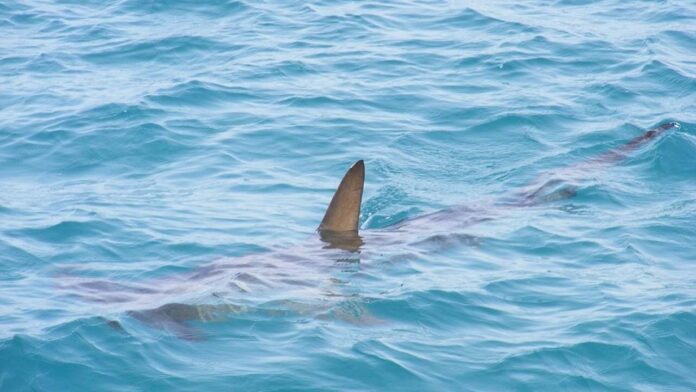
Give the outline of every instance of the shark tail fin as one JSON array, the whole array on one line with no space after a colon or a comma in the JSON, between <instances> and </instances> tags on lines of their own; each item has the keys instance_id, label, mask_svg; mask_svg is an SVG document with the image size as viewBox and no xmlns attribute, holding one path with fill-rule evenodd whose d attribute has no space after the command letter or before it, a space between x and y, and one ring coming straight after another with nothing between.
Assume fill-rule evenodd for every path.
<instances>
[{"instance_id":1,"label":"shark tail fin","mask_svg":"<svg viewBox=\"0 0 696 392\"><path fill-rule=\"evenodd\" d=\"M352 231L357 232L365 177L363 160L359 160L353 164L351 168L347 171L337 189L327 209L323 219L318 229L319 231L340 232Z\"/></svg>"}]
</instances>

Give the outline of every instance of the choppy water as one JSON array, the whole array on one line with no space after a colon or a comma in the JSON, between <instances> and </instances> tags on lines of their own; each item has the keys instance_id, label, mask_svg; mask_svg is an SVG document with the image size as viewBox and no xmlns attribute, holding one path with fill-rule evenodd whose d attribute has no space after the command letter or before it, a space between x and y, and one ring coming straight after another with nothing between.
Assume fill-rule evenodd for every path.
<instances>
[{"instance_id":1,"label":"choppy water","mask_svg":"<svg viewBox=\"0 0 696 392\"><path fill-rule=\"evenodd\" d=\"M195 1L9 1L0 5L0 390L380 390L696 390L696 325L696 4L688 1L369 2ZM428 220L415 234L390 236L391 242L370 242L368 236L402 220L460 204L484 212L493 200L611 149L665 121L678 121L682 127L647 144L616 165L580 171L560 184L577 187L577 196L495 214L494 219L455 229ZM344 169L361 157L367 162L367 180L362 219L366 242L360 255L320 249L313 232ZM230 306L212 322L153 325L139 320L134 310L156 308L171 303ZM228 263L223 277L186 280L211 263Z\"/></svg>"}]
</instances>

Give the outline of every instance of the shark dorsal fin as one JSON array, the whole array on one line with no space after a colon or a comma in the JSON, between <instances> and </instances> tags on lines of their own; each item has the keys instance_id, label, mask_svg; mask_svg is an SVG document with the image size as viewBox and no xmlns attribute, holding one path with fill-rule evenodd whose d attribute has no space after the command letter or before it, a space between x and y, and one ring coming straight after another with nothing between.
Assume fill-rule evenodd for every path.
<instances>
[{"instance_id":1,"label":"shark dorsal fin","mask_svg":"<svg viewBox=\"0 0 696 392\"><path fill-rule=\"evenodd\" d=\"M364 184L364 164L363 160L359 160L346 172L333 197L318 230L321 231L340 232L353 231L357 232Z\"/></svg>"}]
</instances>

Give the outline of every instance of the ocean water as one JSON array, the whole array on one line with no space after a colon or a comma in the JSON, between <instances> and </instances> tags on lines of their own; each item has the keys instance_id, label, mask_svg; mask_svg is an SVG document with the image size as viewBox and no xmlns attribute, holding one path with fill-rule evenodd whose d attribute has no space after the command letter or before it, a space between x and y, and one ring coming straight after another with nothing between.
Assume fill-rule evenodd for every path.
<instances>
[{"instance_id":1,"label":"ocean water","mask_svg":"<svg viewBox=\"0 0 696 392\"><path fill-rule=\"evenodd\" d=\"M696 385L696 3L689 1L391 1L369 2L328 1L98 0L3 0L0 11L0 391L432 390L485 391L695 391ZM366 181L360 225L364 243L357 252L329 248L316 238L316 228L342 174L357 159L365 159ZM582 165L660 124L674 121L680 125L608 165ZM513 206L516 193L545 185L550 197L533 205ZM417 218L451 207L435 219Z\"/></svg>"}]
</instances>

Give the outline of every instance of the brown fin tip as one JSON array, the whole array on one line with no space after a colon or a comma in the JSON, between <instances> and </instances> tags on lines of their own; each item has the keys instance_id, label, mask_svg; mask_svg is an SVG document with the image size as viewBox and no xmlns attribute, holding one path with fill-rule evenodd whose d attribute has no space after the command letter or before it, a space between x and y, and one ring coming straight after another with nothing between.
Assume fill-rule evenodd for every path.
<instances>
[{"instance_id":1,"label":"brown fin tip","mask_svg":"<svg viewBox=\"0 0 696 392\"><path fill-rule=\"evenodd\" d=\"M328 207L318 230L323 231L358 231L358 225L365 177L364 166L364 160L359 160L353 164L351 168L347 171L337 189Z\"/></svg>"}]
</instances>

